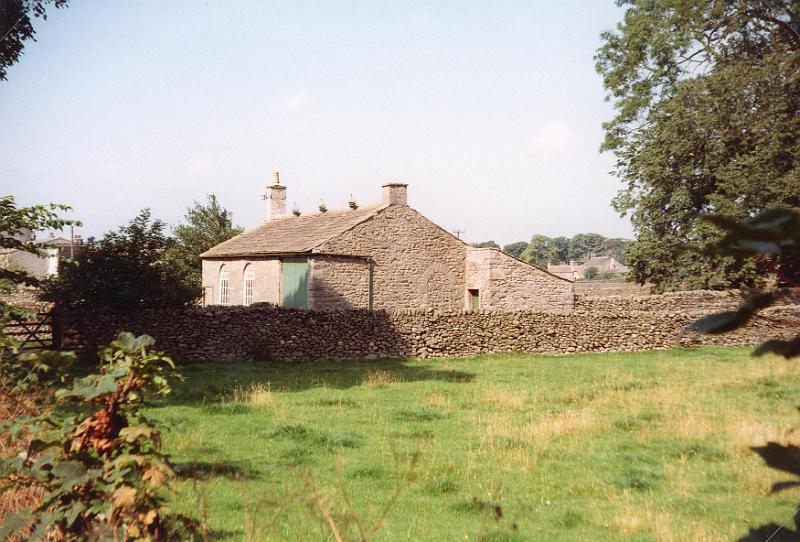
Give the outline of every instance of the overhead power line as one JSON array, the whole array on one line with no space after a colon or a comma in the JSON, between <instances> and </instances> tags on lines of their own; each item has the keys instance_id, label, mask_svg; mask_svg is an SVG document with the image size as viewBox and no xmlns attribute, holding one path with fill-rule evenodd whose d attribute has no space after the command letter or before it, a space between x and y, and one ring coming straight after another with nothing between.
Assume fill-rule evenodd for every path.
<instances>
[{"instance_id":1,"label":"overhead power line","mask_svg":"<svg viewBox=\"0 0 800 542\"><path fill-rule=\"evenodd\" d=\"M56 175L4 168L0 168L0 176L4 177L9 182L21 182L14 178L22 176L52 181L61 184L73 184L96 187L104 187L135 192L150 191L165 193L186 194L210 194L236 196L244 196L257 198L259 194L252 192L243 192L202 188L175 188L162 185L140 184L126 184L111 182L103 180Z\"/></svg>"}]
</instances>

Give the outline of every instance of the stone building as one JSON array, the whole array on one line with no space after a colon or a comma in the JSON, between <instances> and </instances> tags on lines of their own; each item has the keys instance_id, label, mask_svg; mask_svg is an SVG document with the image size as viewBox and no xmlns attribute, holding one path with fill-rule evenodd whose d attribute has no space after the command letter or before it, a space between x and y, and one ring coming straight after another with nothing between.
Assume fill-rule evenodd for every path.
<instances>
[{"instance_id":1,"label":"stone building","mask_svg":"<svg viewBox=\"0 0 800 542\"><path fill-rule=\"evenodd\" d=\"M572 260L567 264L552 264L548 263L547 270L557 276L571 280L578 280L583 278L587 269L594 267L600 273L609 273L620 276L626 274L629 270L629 268L617 260L610 252L605 256L596 256L592 253L587 261L581 264L577 264L576 260Z\"/></svg>"},{"instance_id":2,"label":"stone building","mask_svg":"<svg viewBox=\"0 0 800 542\"><path fill-rule=\"evenodd\" d=\"M37 240L36 233L24 227L12 236L23 243L30 243L36 246L40 252L39 254L17 249L0 249L0 268L22 270L37 278L43 278L57 276L60 260L64 258L71 258L78 254L83 248L76 240L72 240L61 237L55 237L51 231L49 236Z\"/></svg>"},{"instance_id":3,"label":"stone building","mask_svg":"<svg viewBox=\"0 0 800 542\"><path fill-rule=\"evenodd\" d=\"M429 308L440 310L540 310L550 312L570 312L575 305L572 282L525 263L496 249L471 247L408 206L406 183L383 184L383 201L379 204L360 207L351 201L350 208L306 214L286 213L286 188L275 173L273 185L266 187L267 217L264 223L214 247L201 255L204 304L241 305L264 302L282 306L327 310L356 308L398 310Z\"/></svg>"}]
</instances>

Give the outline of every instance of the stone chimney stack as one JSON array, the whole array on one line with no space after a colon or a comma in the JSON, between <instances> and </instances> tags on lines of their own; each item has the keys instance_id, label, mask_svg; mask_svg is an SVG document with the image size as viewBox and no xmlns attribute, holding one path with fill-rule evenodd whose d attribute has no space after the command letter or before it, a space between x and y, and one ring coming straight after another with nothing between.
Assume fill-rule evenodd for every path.
<instances>
[{"instance_id":1,"label":"stone chimney stack","mask_svg":"<svg viewBox=\"0 0 800 542\"><path fill-rule=\"evenodd\" d=\"M286 214L286 187L280 184L279 175L277 171L273 173L273 184L267 186L264 198L267 202L266 222Z\"/></svg>"},{"instance_id":2,"label":"stone chimney stack","mask_svg":"<svg viewBox=\"0 0 800 542\"><path fill-rule=\"evenodd\" d=\"M407 205L407 184L399 182L393 182L382 185L382 196L383 204L394 205Z\"/></svg>"}]
</instances>

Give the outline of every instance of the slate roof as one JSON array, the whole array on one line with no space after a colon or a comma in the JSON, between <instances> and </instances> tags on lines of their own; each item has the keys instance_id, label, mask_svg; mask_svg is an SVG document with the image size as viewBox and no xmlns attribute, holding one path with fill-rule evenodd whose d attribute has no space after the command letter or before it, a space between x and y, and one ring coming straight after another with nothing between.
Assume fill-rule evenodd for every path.
<instances>
[{"instance_id":1,"label":"slate roof","mask_svg":"<svg viewBox=\"0 0 800 542\"><path fill-rule=\"evenodd\" d=\"M211 258L279 254L307 253L336 236L373 217L388 206L381 204L354 209L333 210L323 213L295 216L291 214L268 221L212 248L202 254L200 258Z\"/></svg>"}]
</instances>

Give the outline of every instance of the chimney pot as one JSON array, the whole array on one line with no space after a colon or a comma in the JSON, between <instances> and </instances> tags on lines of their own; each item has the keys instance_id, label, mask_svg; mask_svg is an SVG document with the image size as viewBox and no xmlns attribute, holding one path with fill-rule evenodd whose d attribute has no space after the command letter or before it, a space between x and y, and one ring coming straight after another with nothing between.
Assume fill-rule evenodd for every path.
<instances>
[{"instance_id":1,"label":"chimney pot","mask_svg":"<svg viewBox=\"0 0 800 542\"><path fill-rule=\"evenodd\" d=\"M400 182L392 182L382 185L382 196L383 204L390 205L407 205L407 184Z\"/></svg>"}]
</instances>

